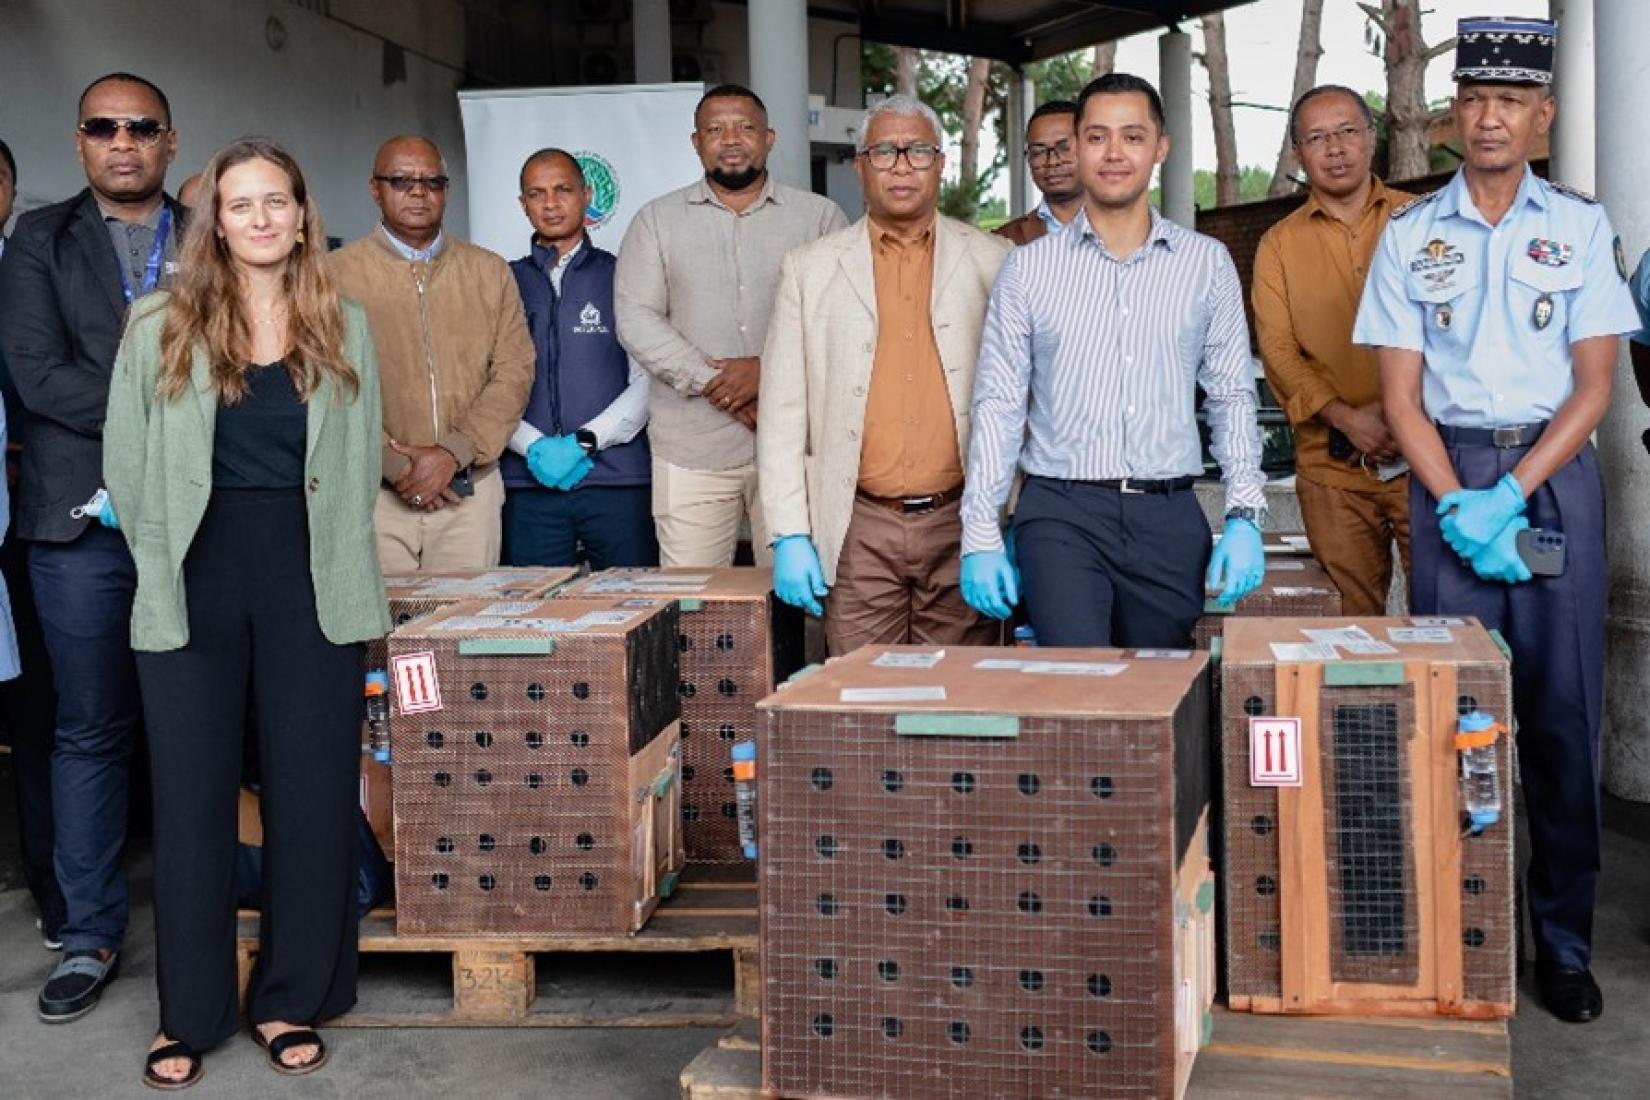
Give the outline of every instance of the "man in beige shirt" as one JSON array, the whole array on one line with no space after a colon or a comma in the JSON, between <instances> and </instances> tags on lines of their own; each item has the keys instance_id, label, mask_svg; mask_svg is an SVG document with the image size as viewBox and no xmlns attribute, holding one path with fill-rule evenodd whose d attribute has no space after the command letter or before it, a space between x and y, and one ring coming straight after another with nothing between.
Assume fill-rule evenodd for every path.
<instances>
[{"instance_id":1,"label":"man in beige shirt","mask_svg":"<svg viewBox=\"0 0 1650 1100\"><path fill-rule=\"evenodd\" d=\"M766 160L776 138L761 100L747 88L726 84L707 91L696 109L692 140L706 173L702 180L650 202L635 215L620 249L615 282L615 305L620 343L653 377L650 393L653 509L662 565L710 567L731 564L742 523L749 518L758 562L767 560L767 537L758 502L754 436L763 345L783 255L847 224L839 208L827 199L777 183L766 173Z\"/></svg>"},{"instance_id":2,"label":"man in beige shirt","mask_svg":"<svg viewBox=\"0 0 1650 1100\"><path fill-rule=\"evenodd\" d=\"M990 289L1011 243L936 213L944 161L939 124L931 110L912 98L894 97L869 112L859 145L857 168L866 198L867 219L791 253L785 260L764 356L764 389L757 444L763 506L775 534L775 590L781 599L823 617L832 656L872 643L995 644L1000 628L971 610L960 597L960 503L974 369Z\"/></svg>"}]
</instances>

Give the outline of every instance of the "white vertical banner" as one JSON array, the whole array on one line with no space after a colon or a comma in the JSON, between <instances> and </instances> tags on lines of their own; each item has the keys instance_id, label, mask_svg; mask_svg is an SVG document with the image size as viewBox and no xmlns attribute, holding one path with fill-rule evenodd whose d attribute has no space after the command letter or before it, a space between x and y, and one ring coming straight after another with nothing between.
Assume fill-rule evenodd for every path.
<instances>
[{"instance_id":1,"label":"white vertical banner","mask_svg":"<svg viewBox=\"0 0 1650 1100\"><path fill-rule=\"evenodd\" d=\"M519 202L519 172L527 156L544 147L564 148L578 159L594 194L585 221L594 242L616 253L631 218L648 201L692 182L704 173L690 143L694 109L704 90L700 83L459 91L465 137L471 241L512 260L526 253L531 230Z\"/></svg>"}]
</instances>

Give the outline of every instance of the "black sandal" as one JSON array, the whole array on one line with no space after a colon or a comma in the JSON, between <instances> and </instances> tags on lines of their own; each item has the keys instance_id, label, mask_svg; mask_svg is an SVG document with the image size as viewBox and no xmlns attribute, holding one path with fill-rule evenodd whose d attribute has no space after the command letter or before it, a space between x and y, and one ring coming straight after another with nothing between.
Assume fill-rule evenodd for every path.
<instances>
[{"instance_id":1,"label":"black sandal","mask_svg":"<svg viewBox=\"0 0 1650 1100\"><path fill-rule=\"evenodd\" d=\"M328 1059L328 1050L319 1035L311 1029L299 1028L286 1032L267 1040L258 1025L253 1025L252 1030L253 1036L258 1045L266 1051L270 1065L278 1073L288 1076L299 1076L308 1074L322 1067ZM284 1053L295 1046L313 1045L318 1048L316 1055L306 1061L296 1064L288 1064L283 1059Z\"/></svg>"},{"instance_id":2,"label":"black sandal","mask_svg":"<svg viewBox=\"0 0 1650 1100\"><path fill-rule=\"evenodd\" d=\"M189 1045L181 1041L173 1041L151 1051L147 1056L142 1082L150 1088L162 1091L178 1091L192 1087L200 1081L204 1074L204 1064L200 1054ZM154 1069L161 1062L174 1059L186 1059L190 1064L189 1072L183 1077L176 1079L161 1076Z\"/></svg>"}]
</instances>

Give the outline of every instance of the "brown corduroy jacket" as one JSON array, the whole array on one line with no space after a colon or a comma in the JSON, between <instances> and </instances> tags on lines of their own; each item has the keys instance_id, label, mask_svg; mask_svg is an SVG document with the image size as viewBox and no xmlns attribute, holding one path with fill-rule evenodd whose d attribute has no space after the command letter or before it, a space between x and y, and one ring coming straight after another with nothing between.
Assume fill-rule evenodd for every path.
<instances>
[{"instance_id":1,"label":"brown corduroy jacket","mask_svg":"<svg viewBox=\"0 0 1650 1100\"><path fill-rule=\"evenodd\" d=\"M408 469L408 459L388 446L391 439L405 445L439 445L451 452L461 467L487 468L494 465L520 421L534 379L536 359L516 281L505 261L493 253L448 235L433 262L409 262L392 247L382 227L331 255L338 292L365 308L376 348L382 384L385 480L393 483Z\"/></svg>"}]
</instances>

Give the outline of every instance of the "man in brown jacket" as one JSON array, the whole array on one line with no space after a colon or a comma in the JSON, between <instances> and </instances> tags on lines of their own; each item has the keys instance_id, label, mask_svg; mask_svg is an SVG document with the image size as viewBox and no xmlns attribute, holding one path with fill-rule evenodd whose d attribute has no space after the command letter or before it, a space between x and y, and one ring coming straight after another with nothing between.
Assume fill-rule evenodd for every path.
<instances>
[{"instance_id":1,"label":"man in brown jacket","mask_svg":"<svg viewBox=\"0 0 1650 1100\"><path fill-rule=\"evenodd\" d=\"M995 232L1019 245L1024 245L1064 228L1084 204L1084 192L1078 174L1075 142L1076 104L1068 100L1054 100L1037 107L1028 123L1026 137L1026 157L1034 183L1043 198L1035 209L1000 226Z\"/></svg>"},{"instance_id":2,"label":"man in brown jacket","mask_svg":"<svg viewBox=\"0 0 1650 1100\"><path fill-rule=\"evenodd\" d=\"M535 357L516 283L505 261L492 253L441 232L448 182L439 148L423 137L396 137L385 143L375 161L370 190L383 215L375 232L339 250L333 257L339 292L366 308L378 354L384 404L383 480L375 515L380 562L385 573L495 566L500 560L504 490L497 462L522 415L534 377Z\"/></svg>"}]
</instances>

